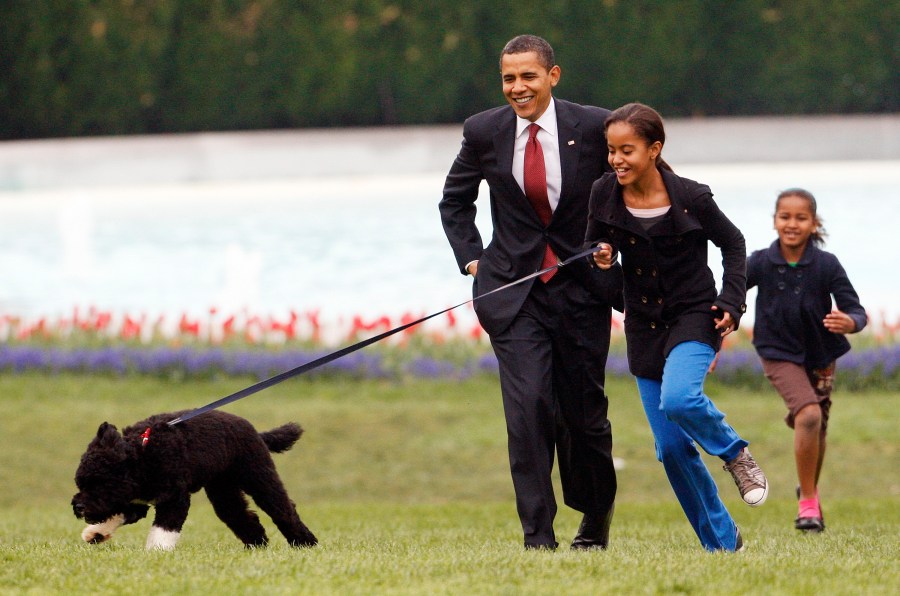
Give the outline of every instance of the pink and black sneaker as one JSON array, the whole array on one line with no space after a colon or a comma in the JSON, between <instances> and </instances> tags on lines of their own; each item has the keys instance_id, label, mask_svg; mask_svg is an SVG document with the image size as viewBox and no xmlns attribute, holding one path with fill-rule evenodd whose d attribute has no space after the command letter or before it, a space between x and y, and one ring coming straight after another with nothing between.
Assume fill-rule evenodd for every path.
<instances>
[{"instance_id":1,"label":"pink and black sneaker","mask_svg":"<svg viewBox=\"0 0 900 596\"><path fill-rule=\"evenodd\" d=\"M811 499L803 499L799 500L798 508L799 512L795 522L795 528L805 532L818 533L824 531L825 527L824 520L818 496L818 491L816 491L816 496ZM800 490L798 486L797 491L798 500L800 495Z\"/></svg>"}]
</instances>

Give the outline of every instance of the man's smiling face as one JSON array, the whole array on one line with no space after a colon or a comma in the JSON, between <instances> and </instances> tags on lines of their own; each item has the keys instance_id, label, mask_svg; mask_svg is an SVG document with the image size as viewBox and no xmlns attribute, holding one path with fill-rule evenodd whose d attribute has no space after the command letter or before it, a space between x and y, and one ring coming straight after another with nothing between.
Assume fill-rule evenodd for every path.
<instances>
[{"instance_id":1,"label":"man's smiling face","mask_svg":"<svg viewBox=\"0 0 900 596\"><path fill-rule=\"evenodd\" d=\"M501 73L504 95L519 117L534 122L541 116L549 105L552 94L552 89L558 83L560 75L560 68L556 64L548 70L542 65L536 52L523 52L525 53L504 54L501 59Z\"/></svg>"}]
</instances>

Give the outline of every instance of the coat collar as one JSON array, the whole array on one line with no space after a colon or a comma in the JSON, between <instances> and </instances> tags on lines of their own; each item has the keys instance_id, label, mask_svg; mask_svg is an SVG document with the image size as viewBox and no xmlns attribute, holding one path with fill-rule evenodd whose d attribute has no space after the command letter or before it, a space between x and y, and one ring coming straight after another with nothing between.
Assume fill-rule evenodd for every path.
<instances>
[{"instance_id":1,"label":"coat collar","mask_svg":"<svg viewBox=\"0 0 900 596\"><path fill-rule=\"evenodd\" d=\"M708 188L681 177L668 170L659 169L671 203L671 208L668 213L671 219L674 231L679 234L698 229L702 227L696 217L692 217L693 199L701 192L708 192ZM624 227L630 231L643 237L650 238L648 234L633 215L627 211L622 194L623 188L615 178L615 174L607 174L611 179L612 183L610 208L606 213L607 220L612 224Z\"/></svg>"},{"instance_id":2,"label":"coat collar","mask_svg":"<svg viewBox=\"0 0 900 596\"><path fill-rule=\"evenodd\" d=\"M766 251L767 256L769 261L777 265L788 265L788 263L781 253L780 248L780 242L777 238L769 247ZM810 264L813 260L815 255L820 249L812 242L808 241L807 245L800 260L796 264L805 266Z\"/></svg>"},{"instance_id":3,"label":"coat collar","mask_svg":"<svg viewBox=\"0 0 900 596\"><path fill-rule=\"evenodd\" d=\"M688 180L680 177L667 169L660 169L672 207L670 212L676 233L682 233L702 228L698 220L691 212L694 206L693 199L697 197L699 193L708 192L708 187L692 183L693 189L689 188Z\"/></svg>"}]
</instances>

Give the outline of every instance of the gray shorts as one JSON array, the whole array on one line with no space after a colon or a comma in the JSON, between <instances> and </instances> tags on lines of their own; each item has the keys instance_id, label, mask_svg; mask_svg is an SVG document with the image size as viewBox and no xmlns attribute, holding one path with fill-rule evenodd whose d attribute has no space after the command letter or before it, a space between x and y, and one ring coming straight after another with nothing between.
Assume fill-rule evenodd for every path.
<instances>
[{"instance_id":1,"label":"gray shorts","mask_svg":"<svg viewBox=\"0 0 900 596\"><path fill-rule=\"evenodd\" d=\"M797 413L806 406L818 403L822 411L822 431L826 431L831 404L831 395L833 384L835 368L835 361L825 367L818 369L807 369L800 365L786 361L761 359L764 373L767 378L783 399L789 412L785 419L786 423L790 428L794 428L794 419Z\"/></svg>"}]
</instances>

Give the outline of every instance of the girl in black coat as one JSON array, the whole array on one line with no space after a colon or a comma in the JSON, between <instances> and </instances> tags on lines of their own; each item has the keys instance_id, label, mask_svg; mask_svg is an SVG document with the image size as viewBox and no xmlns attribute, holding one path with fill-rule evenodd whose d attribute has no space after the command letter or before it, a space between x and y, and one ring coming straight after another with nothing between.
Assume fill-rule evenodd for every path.
<instances>
[{"instance_id":1,"label":"girl in black coat","mask_svg":"<svg viewBox=\"0 0 900 596\"><path fill-rule=\"evenodd\" d=\"M762 361L765 374L784 400L789 412L785 422L794 430L794 449L799 483L798 492L799 505L794 527L801 531L820 532L825 528L817 486L825 454L826 433L836 359L851 349L845 335L863 330L868 319L856 293L837 257L818 248L824 241L824 230L817 215L816 202L812 194L802 189L790 189L778 194L773 225L779 237L769 248L753 252L748 261L748 288L758 286L753 343ZM837 307L832 309L832 295Z\"/></svg>"},{"instance_id":2,"label":"girl in black coat","mask_svg":"<svg viewBox=\"0 0 900 596\"><path fill-rule=\"evenodd\" d=\"M629 366L636 378L643 405L656 441L657 455L688 518L705 549L733 551L743 548L740 533L721 500L714 481L693 443L699 444L707 453L720 457L732 475L745 502L753 506L763 504L768 494L767 480L745 447L749 444L736 433L702 389L705 378L724 337L736 328L745 307L745 243L741 233L716 206L709 187L675 175L660 156L665 137L661 116L643 104L629 104L614 111L605 123L610 163L614 171L595 181L590 198L586 242L602 248L594 253L593 262L602 269L611 268L620 252L624 277L625 321ZM724 271L722 290L718 293L712 273L707 264L707 248L710 240L722 251Z\"/></svg>"}]
</instances>

